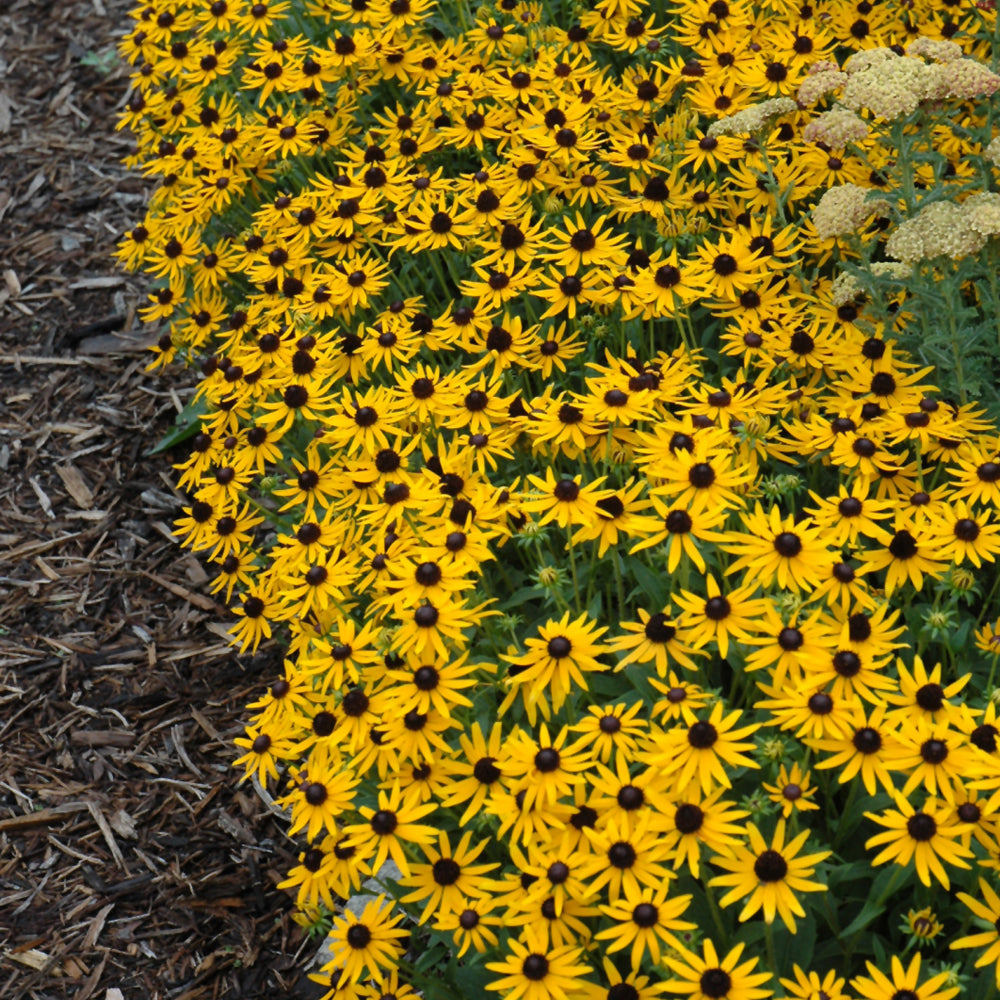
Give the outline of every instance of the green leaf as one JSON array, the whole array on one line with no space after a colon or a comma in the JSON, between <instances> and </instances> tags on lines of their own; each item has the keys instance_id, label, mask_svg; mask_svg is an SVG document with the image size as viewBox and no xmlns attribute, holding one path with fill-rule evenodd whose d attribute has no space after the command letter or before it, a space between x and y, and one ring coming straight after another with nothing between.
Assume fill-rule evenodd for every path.
<instances>
[{"instance_id":1,"label":"green leaf","mask_svg":"<svg viewBox=\"0 0 1000 1000\"><path fill-rule=\"evenodd\" d=\"M200 396L188 403L178 415L175 421L175 425L145 456L150 457L166 451L196 435L201 429L201 418L207 414L208 410L207 400L204 396Z\"/></svg>"},{"instance_id":2,"label":"green leaf","mask_svg":"<svg viewBox=\"0 0 1000 1000\"><path fill-rule=\"evenodd\" d=\"M514 593L511 597L504 601L493 606L500 611L506 611L516 608L530 600L532 601L545 597L546 592L542 587L536 586L522 587Z\"/></svg>"},{"instance_id":3,"label":"green leaf","mask_svg":"<svg viewBox=\"0 0 1000 1000\"><path fill-rule=\"evenodd\" d=\"M850 939L853 935L863 930L876 920L886 908L888 901L881 898L884 889L896 874L896 868L895 864L889 864L874 880L867 900L859 913L842 931L842 938Z\"/></svg>"},{"instance_id":4,"label":"green leaf","mask_svg":"<svg viewBox=\"0 0 1000 1000\"><path fill-rule=\"evenodd\" d=\"M869 858L846 864L841 863L831 866L828 881L828 887L831 891L839 885L859 880L863 878L870 881L871 875L871 864Z\"/></svg>"},{"instance_id":5,"label":"green leaf","mask_svg":"<svg viewBox=\"0 0 1000 1000\"><path fill-rule=\"evenodd\" d=\"M626 570L636 580L642 599L642 605L657 612L666 605L669 595L669 577L665 575L658 575L647 566L639 558L628 558L623 561Z\"/></svg>"},{"instance_id":6,"label":"green leaf","mask_svg":"<svg viewBox=\"0 0 1000 1000\"><path fill-rule=\"evenodd\" d=\"M496 976L482 966L472 966L462 963L455 966L453 974L454 983L459 987L459 996L468 997L486 997L490 995L485 988Z\"/></svg>"},{"instance_id":7,"label":"green leaf","mask_svg":"<svg viewBox=\"0 0 1000 1000\"><path fill-rule=\"evenodd\" d=\"M796 918L796 931L793 935L783 924L775 922L773 929L776 962L780 973L786 975L791 974L793 965L797 964L804 969L808 969L812 960L817 938L817 927L815 917L809 913L805 919Z\"/></svg>"}]
</instances>

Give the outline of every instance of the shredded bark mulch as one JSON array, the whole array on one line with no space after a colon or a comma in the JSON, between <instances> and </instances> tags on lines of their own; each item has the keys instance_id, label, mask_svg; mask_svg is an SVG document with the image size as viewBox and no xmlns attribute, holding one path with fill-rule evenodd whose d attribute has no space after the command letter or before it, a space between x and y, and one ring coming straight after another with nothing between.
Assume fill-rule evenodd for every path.
<instances>
[{"instance_id":1,"label":"shredded bark mulch","mask_svg":"<svg viewBox=\"0 0 1000 1000\"><path fill-rule=\"evenodd\" d=\"M118 165L131 141L113 127L128 88L128 71L113 58L114 40L128 28L129 0L9 0L0 7L0 997L97 1000L310 997L317 992L302 972L315 948L291 919L291 897L275 888L297 854L279 822L230 768L242 710L280 671L279 653L237 658L223 636L224 610L208 592L206 571L169 538L182 497L171 487L170 467L184 452L147 457L192 392L192 381L145 376L142 349L158 332L139 328L134 315L145 299L141 282L116 272L110 254L120 233L141 218L147 183Z\"/></svg>"}]
</instances>

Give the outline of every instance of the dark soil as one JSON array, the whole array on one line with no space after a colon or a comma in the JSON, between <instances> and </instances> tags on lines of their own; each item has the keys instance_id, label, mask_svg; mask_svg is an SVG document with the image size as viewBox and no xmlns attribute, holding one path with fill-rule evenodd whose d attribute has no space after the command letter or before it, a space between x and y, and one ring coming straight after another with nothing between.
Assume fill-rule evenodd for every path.
<instances>
[{"instance_id":1,"label":"dark soil","mask_svg":"<svg viewBox=\"0 0 1000 1000\"><path fill-rule=\"evenodd\" d=\"M206 571L168 537L182 498L172 488L170 466L184 454L147 456L192 391L190 378L146 376L142 348L158 335L134 321L144 298L141 281L117 272L111 256L118 234L141 218L147 184L118 165L131 142L113 127L128 88L127 72L111 56L116 38L129 26L127 0L6 0L0 14L0 997L86 1000L308 997L317 992L302 973L313 949L291 917L291 898L275 888L296 855L283 827L230 767L243 706L281 671L276 653L237 658L224 639L225 611L208 592Z\"/></svg>"}]
</instances>

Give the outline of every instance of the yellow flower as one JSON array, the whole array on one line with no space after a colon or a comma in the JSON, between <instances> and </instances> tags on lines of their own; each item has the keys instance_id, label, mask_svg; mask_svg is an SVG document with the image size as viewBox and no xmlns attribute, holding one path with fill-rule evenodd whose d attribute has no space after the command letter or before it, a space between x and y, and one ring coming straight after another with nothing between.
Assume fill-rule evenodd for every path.
<instances>
[{"instance_id":1,"label":"yellow flower","mask_svg":"<svg viewBox=\"0 0 1000 1000\"><path fill-rule=\"evenodd\" d=\"M430 843L421 847L430 864L412 864L412 874L401 878L398 884L415 890L400 898L402 903L427 900L419 921L422 925L433 915L438 920L463 909L466 898L487 896L492 892L494 883L484 875L500 866L496 863L472 864L489 844L489 840L482 840L475 848L469 849L473 832L467 831L453 852L447 834L443 832L439 834L437 850Z\"/></svg>"},{"instance_id":2,"label":"yellow flower","mask_svg":"<svg viewBox=\"0 0 1000 1000\"><path fill-rule=\"evenodd\" d=\"M992 886L984 879L980 877L978 881L981 899L977 899L968 893L958 893L957 896L978 922L984 922L986 927L977 933L965 936L952 941L948 947L954 949L979 948L983 952L977 957L975 965L978 969L993 964L997 985L1000 989L1000 928L1000 897Z\"/></svg>"},{"instance_id":3,"label":"yellow flower","mask_svg":"<svg viewBox=\"0 0 1000 1000\"><path fill-rule=\"evenodd\" d=\"M890 860L904 867L914 860L918 877L924 885L931 886L931 875L946 888L950 888L950 880L942 862L967 870L970 866L964 859L973 857L972 852L959 842L961 828L948 814L946 804L930 798L919 810L903 796L893 791L897 809L889 809L880 814L865 813L866 817L887 829L866 840L865 849L886 845L872 861L873 866Z\"/></svg>"},{"instance_id":4,"label":"yellow flower","mask_svg":"<svg viewBox=\"0 0 1000 1000\"><path fill-rule=\"evenodd\" d=\"M801 770L800 766L796 761L788 772L784 764L780 766L776 785L763 784L770 800L781 807L783 819L787 819L796 811L818 810L820 806L809 800L816 794L817 788L809 786L810 772Z\"/></svg>"},{"instance_id":5,"label":"yellow flower","mask_svg":"<svg viewBox=\"0 0 1000 1000\"><path fill-rule=\"evenodd\" d=\"M601 905L601 911L617 924L596 934L596 940L611 941L606 947L609 954L631 946L630 958L633 971L640 971L646 953L654 964L659 964L663 944L676 951L682 947L673 932L695 929L696 925L678 918L685 912L692 898L689 894L668 899L669 886L665 884L656 889L633 887L626 890L613 905Z\"/></svg>"},{"instance_id":6,"label":"yellow flower","mask_svg":"<svg viewBox=\"0 0 1000 1000\"><path fill-rule=\"evenodd\" d=\"M795 979L780 979L780 983L788 993L788 1000L814 1000L818 997L825 997L829 1000L852 1000L854 999L843 991L847 980L838 976L834 970L830 970L823 976L815 972L807 972L796 964L792 967Z\"/></svg>"},{"instance_id":7,"label":"yellow flower","mask_svg":"<svg viewBox=\"0 0 1000 1000\"><path fill-rule=\"evenodd\" d=\"M941 972L922 983L918 982L920 978L921 955L916 953L908 968L904 968L901 959L894 955L891 960L891 976L887 976L870 961L865 962L870 977L858 977L851 980L851 986L868 1000L894 1000L901 994L909 994L921 1000L949 1000L961 991L959 986L945 987L950 975L949 969Z\"/></svg>"},{"instance_id":8,"label":"yellow flower","mask_svg":"<svg viewBox=\"0 0 1000 1000\"><path fill-rule=\"evenodd\" d=\"M795 916L802 917L806 914L794 893L825 891L826 885L808 880L814 873L816 864L830 856L830 850L807 855L798 854L808 838L809 830L804 831L785 844L785 819L778 819L772 845L768 844L754 824L747 824L749 847L740 846L733 849L732 856L720 855L711 857L711 863L730 872L710 879L709 886L730 887L730 891L719 900L723 907L749 896L738 918L742 922L762 909L766 923L771 923L779 915L791 933L795 933Z\"/></svg>"},{"instance_id":9,"label":"yellow flower","mask_svg":"<svg viewBox=\"0 0 1000 1000\"><path fill-rule=\"evenodd\" d=\"M774 505L766 515L761 505L757 503L752 513L739 515L746 530L739 532L726 532L720 540L720 549L739 556L726 570L727 575L745 570L747 575L765 588L776 582L779 588L808 592L818 586L831 553L823 541L823 534L819 528L796 522L795 515L790 515L782 519L778 507Z\"/></svg>"},{"instance_id":10,"label":"yellow flower","mask_svg":"<svg viewBox=\"0 0 1000 1000\"><path fill-rule=\"evenodd\" d=\"M402 911L392 915L393 905L391 901L386 905L386 897L382 894L366 905L358 918L351 913L335 918L328 940L332 957L320 967L323 972L340 971L350 983L358 983L366 974L381 983L388 972L393 971L404 952L400 939L408 937L410 932L397 926L406 917Z\"/></svg>"},{"instance_id":11,"label":"yellow flower","mask_svg":"<svg viewBox=\"0 0 1000 1000\"><path fill-rule=\"evenodd\" d=\"M748 644L752 641L751 623L763 615L767 605L766 600L751 597L757 590L756 581L752 579L744 586L730 589L723 595L714 575L708 574L706 578L707 597L703 597L686 591L674 595L674 599L684 613L679 617L679 626L684 629L691 642L700 647L716 641L720 657L727 658L731 639Z\"/></svg>"},{"instance_id":12,"label":"yellow flower","mask_svg":"<svg viewBox=\"0 0 1000 1000\"><path fill-rule=\"evenodd\" d=\"M773 995L771 990L760 988L762 984L771 978L771 972L752 972L760 959L752 958L740 964L745 945L741 943L736 945L721 959L712 940L706 937L702 944L702 955L683 949L679 958L667 957L666 964L680 978L669 981L666 985L667 991L685 995L691 1000L765 1000Z\"/></svg>"},{"instance_id":13,"label":"yellow flower","mask_svg":"<svg viewBox=\"0 0 1000 1000\"><path fill-rule=\"evenodd\" d=\"M503 992L504 1000L571 1000L583 979L592 970L582 962L583 948L573 945L546 948L537 937L527 931L524 943L513 939L508 942L510 953L503 962L487 962L486 967L502 977L487 984L486 989Z\"/></svg>"},{"instance_id":14,"label":"yellow flower","mask_svg":"<svg viewBox=\"0 0 1000 1000\"><path fill-rule=\"evenodd\" d=\"M694 721L689 726L676 726L663 732L651 734L647 747L640 757L643 762L662 769L664 775L673 775L676 792L683 792L689 785L698 784L706 795L719 786L729 788L732 783L730 772L742 767L758 768L758 764L745 754L755 746L744 739L761 727L757 723L735 728L741 717L741 711L735 710L724 716L725 706L720 700L714 706L708 718Z\"/></svg>"}]
</instances>

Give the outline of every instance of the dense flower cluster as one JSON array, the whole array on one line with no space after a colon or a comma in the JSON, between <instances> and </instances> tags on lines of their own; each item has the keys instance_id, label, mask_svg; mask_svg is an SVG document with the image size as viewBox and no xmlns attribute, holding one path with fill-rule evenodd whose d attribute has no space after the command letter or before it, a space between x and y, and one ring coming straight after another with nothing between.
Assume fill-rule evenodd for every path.
<instances>
[{"instance_id":1,"label":"dense flower cluster","mask_svg":"<svg viewBox=\"0 0 1000 1000\"><path fill-rule=\"evenodd\" d=\"M470 7L465 0L154 0L139 7L122 49L136 69L123 123L138 139L130 162L161 179L145 219L122 238L120 260L157 280L143 317L166 323L154 366L181 358L202 370L190 456L177 467L192 500L175 527L183 543L212 562L244 650L276 638L288 649L284 673L254 705L239 762L286 810L302 851L286 882L308 914L330 916L329 958L318 975L330 998L499 995L530 1000L651 1000L655 997L948 1000L959 992L964 947L981 996L1000 968L1000 756L993 682L1000 646L995 561L1000 549L1000 433L983 408L938 390L936 373L901 350L897 339L921 320L905 289L926 257L982 251L997 236L993 123L993 4L685 0L668 6L621 0L579 5L510 0ZM930 133L935 156L903 164L902 141ZM892 294L870 295L867 274L894 281ZM985 309L992 283L961 290ZM342 908L375 880L379 896Z\"/></svg>"}]
</instances>

